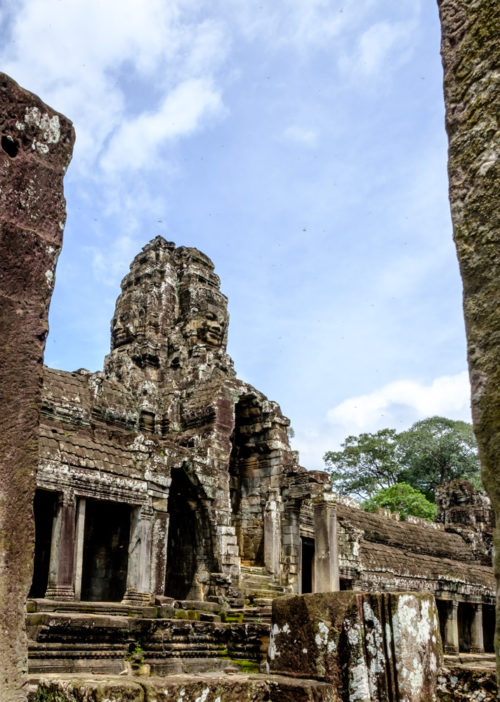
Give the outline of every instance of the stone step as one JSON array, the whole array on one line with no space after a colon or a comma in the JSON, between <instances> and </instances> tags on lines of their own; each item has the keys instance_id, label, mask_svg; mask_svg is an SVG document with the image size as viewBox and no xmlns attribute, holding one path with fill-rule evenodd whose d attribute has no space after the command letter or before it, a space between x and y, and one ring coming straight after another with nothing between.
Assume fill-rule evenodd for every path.
<instances>
[{"instance_id":1,"label":"stone step","mask_svg":"<svg viewBox=\"0 0 500 702\"><path fill-rule=\"evenodd\" d=\"M243 579L241 582L241 586L246 589L269 589L269 590L282 592L284 588L272 580L265 580Z\"/></svg>"},{"instance_id":2,"label":"stone step","mask_svg":"<svg viewBox=\"0 0 500 702\"><path fill-rule=\"evenodd\" d=\"M249 589L245 589L245 599L251 598L253 602L256 599L272 600L283 595L284 594L282 590L276 591L277 592L267 590Z\"/></svg>"},{"instance_id":3,"label":"stone step","mask_svg":"<svg viewBox=\"0 0 500 702\"><path fill-rule=\"evenodd\" d=\"M241 575L247 574L266 575L270 575L266 568L263 566L251 566L241 565Z\"/></svg>"},{"instance_id":4,"label":"stone step","mask_svg":"<svg viewBox=\"0 0 500 702\"><path fill-rule=\"evenodd\" d=\"M259 575L251 574L249 575L242 575L241 580L242 582L247 583L251 582L254 583L271 583L273 584L277 582L272 576L268 575Z\"/></svg>"}]
</instances>

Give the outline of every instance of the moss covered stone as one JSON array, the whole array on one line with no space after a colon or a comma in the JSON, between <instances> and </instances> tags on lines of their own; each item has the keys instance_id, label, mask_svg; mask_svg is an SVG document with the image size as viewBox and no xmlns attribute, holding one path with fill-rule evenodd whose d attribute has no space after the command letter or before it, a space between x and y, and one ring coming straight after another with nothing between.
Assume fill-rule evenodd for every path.
<instances>
[{"instance_id":1,"label":"moss covered stone","mask_svg":"<svg viewBox=\"0 0 500 702\"><path fill-rule=\"evenodd\" d=\"M349 701L370 702L403 699L409 702L429 702L435 699L435 682L441 659L441 644L436 606L432 595L425 593L363 593L346 591L279 598L273 602L273 616L268 661L271 672L318 679L332 683L339 695L349 692Z\"/></svg>"},{"instance_id":2,"label":"moss covered stone","mask_svg":"<svg viewBox=\"0 0 500 702\"><path fill-rule=\"evenodd\" d=\"M495 569L497 581L497 603L500 595L500 481L498 457L500 453L500 220L498 205L500 190L500 129L498 119L500 112L500 74L498 70L500 58L500 3L496 0L438 0L442 29L441 49L444 71L444 88L446 111L446 125L449 141L449 192L454 235L463 283L463 299L468 348L468 360L472 391L471 397L474 428L478 442L483 481L492 501L496 514L496 546ZM497 618L496 650L499 650L500 625ZM500 655L496 665L500 673Z\"/></svg>"}]
</instances>

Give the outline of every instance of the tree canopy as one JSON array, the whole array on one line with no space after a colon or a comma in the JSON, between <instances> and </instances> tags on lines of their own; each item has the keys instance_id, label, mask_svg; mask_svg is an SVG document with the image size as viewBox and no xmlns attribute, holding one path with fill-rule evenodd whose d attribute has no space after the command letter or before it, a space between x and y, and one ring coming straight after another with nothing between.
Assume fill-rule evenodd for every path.
<instances>
[{"instance_id":1,"label":"tree canopy","mask_svg":"<svg viewBox=\"0 0 500 702\"><path fill-rule=\"evenodd\" d=\"M363 503L363 509L370 512L374 512L379 508L383 508L400 512L402 519L404 519L409 515L430 520L434 520L437 513L436 505L428 500L421 492L405 482L400 482L387 488L383 488Z\"/></svg>"},{"instance_id":2,"label":"tree canopy","mask_svg":"<svg viewBox=\"0 0 500 702\"><path fill-rule=\"evenodd\" d=\"M435 417L414 423L409 430L398 434L398 441L402 455L402 463L401 480L407 482L419 490L429 499L434 500L434 493L437 486L455 479L464 478L472 480L476 487L480 487L480 467L476 440L471 424L439 417Z\"/></svg>"},{"instance_id":3,"label":"tree canopy","mask_svg":"<svg viewBox=\"0 0 500 702\"><path fill-rule=\"evenodd\" d=\"M325 454L326 469L330 472L334 489L341 494L354 496L360 499L370 498L379 491L399 483L405 483L422 492L429 500L434 501L434 491L438 485L459 478L467 478L480 487L479 462L475 437L470 424L441 417L432 417L415 423L407 430L399 433L392 429L383 429L375 433L363 433L358 436L348 436L343 443L340 451L330 451Z\"/></svg>"}]
</instances>

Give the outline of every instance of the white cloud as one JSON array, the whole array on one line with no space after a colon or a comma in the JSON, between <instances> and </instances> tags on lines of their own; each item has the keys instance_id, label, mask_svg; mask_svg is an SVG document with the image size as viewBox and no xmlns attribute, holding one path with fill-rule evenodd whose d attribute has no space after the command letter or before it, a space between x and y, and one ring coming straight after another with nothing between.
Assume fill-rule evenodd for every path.
<instances>
[{"instance_id":1,"label":"white cloud","mask_svg":"<svg viewBox=\"0 0 500 702\"><path fill-rule=\"evenodd\" d=\"M298 144L308 146L314 146L317 144L318 134L315 130L297 125L291 125L284 130L283 135L286 139Z\"/></svg>"},{"instance_id":2,"label":"white cloud","mask_svg":"<svg viewBox=\"0 0 500 702\"><path fill-rule=\"evenodd\" d=\"M400 431L407 428L415 422L431 416L444 416L454 420L471 421L470 406L470 389L468 373L464 371L455 375L440 376L428 385L411 380L394 381L368 394L348 398L328 411L325 423L321 427L298 433L293 445L300 453L300 463L309 468L323 467L322 457L327 450L336 450L348 435L355 435L366 432L374 432L386 427L394 428Z\"/></svg>"},{"instance_id":3,"label":"white cloud","mask_svg":"<svg viewBox=\"0 0 500 702\"><path fill-rule=\"evenodd\" d=\"M239 26L240 30L247 38L271 40L276 47L290 45L300 49L328 44L352 26L356 26L365 19L367 13L376 4L378 0L276 0L272 3L264 3L259 0L232 0L230 6L234 14L234 20ZM228 7L226 2L223 7L227 11Z\"/></svg>"},{"instance_id":4,"label":"white cloud","mask_svg":"<svg viewBox=\"0 0 500 702\"><path fill-rule=\"evenodd\" d=\"M114 134L102 160L103 169L107 172L128 169L136 170L155 166L154 157L157 151L165 141L172 140L187 136L199 128L203 118L221 111L222 103L220 95L213 87L210 81L203 79L191 79L183 82L167 94L156 112L143 113L127 122Z\"/></svg>"},{"instance_id":5,"label":"white cloud","mask_svg":"<svg viewBox=\"0 0 500 702\"><path fill-rule=\"evenodd\" d=\"M354 50L348 50L340 58L339 65L344 74L360 78L373 79L389 72L389 70L404 63L410 56L415 40L416 19L400 22L380 21L375 23L360 33L354 46Z\"/></svg>"},{"instance_id":6,"label":"white cloud","mask_svg":"<svg viewBox=\"0 0 500 702\"><path fill-rule=\"evenodd\" d=\"M409 414L415 416L414 420L435 415L444 415L454 418L457 414L462 417L470 401L470 389L468 375L465 371L456 375L439 377L427 386L411 380L404 380L392 382L369 394L347 399L327 413L328 420L334 425L339 423L350 427L351 434L395 425L397 429Z\"/></svg>"},{"instance_id":7,"label":"white cloud","mask_svg":"<svg viewBox=\"0 0 500 702\"><path fill-rule=\"evenodd\" d=\"M199 3L189 0L73 0L70 4L55 0L25 0L16 7L16 13L0 53L2 69L73 120L78 136L75 148L75 168L89 175L98 175L96 164L108 139L131 117L138 119L143 112L146 124L155 110L159 112L165 108L171 92L190 81L214 81L215 72L227 55L229 40L224 29L224 22L196 17ZM179 128L179 134L187 133Z\"/></svg>"}]
</instances>

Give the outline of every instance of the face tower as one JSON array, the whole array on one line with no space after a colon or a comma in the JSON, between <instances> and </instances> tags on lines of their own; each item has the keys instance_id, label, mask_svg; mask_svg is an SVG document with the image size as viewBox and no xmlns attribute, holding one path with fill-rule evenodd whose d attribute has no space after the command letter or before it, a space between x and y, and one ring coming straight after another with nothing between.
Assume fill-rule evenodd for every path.
<instances>
[{"instance_id":1,"label":"face tower","mask_svg":"<svg viewBox=\"0 0 500 702\"><path fill-rule=\"evenodd\" d=\"M111 351L105 360L105 374L131 388L145 389L145 385L153 383L159 390L172 390L196 380L202 372L204 378L223 375L234 377L232 362L226 352L228 323L227 298L220 292L220 281L209 258L194 248L178 247L158 236L143 248L131 264L129 272L122 281L120 294L111 324Z\"/></svg>"}]
</instances>

